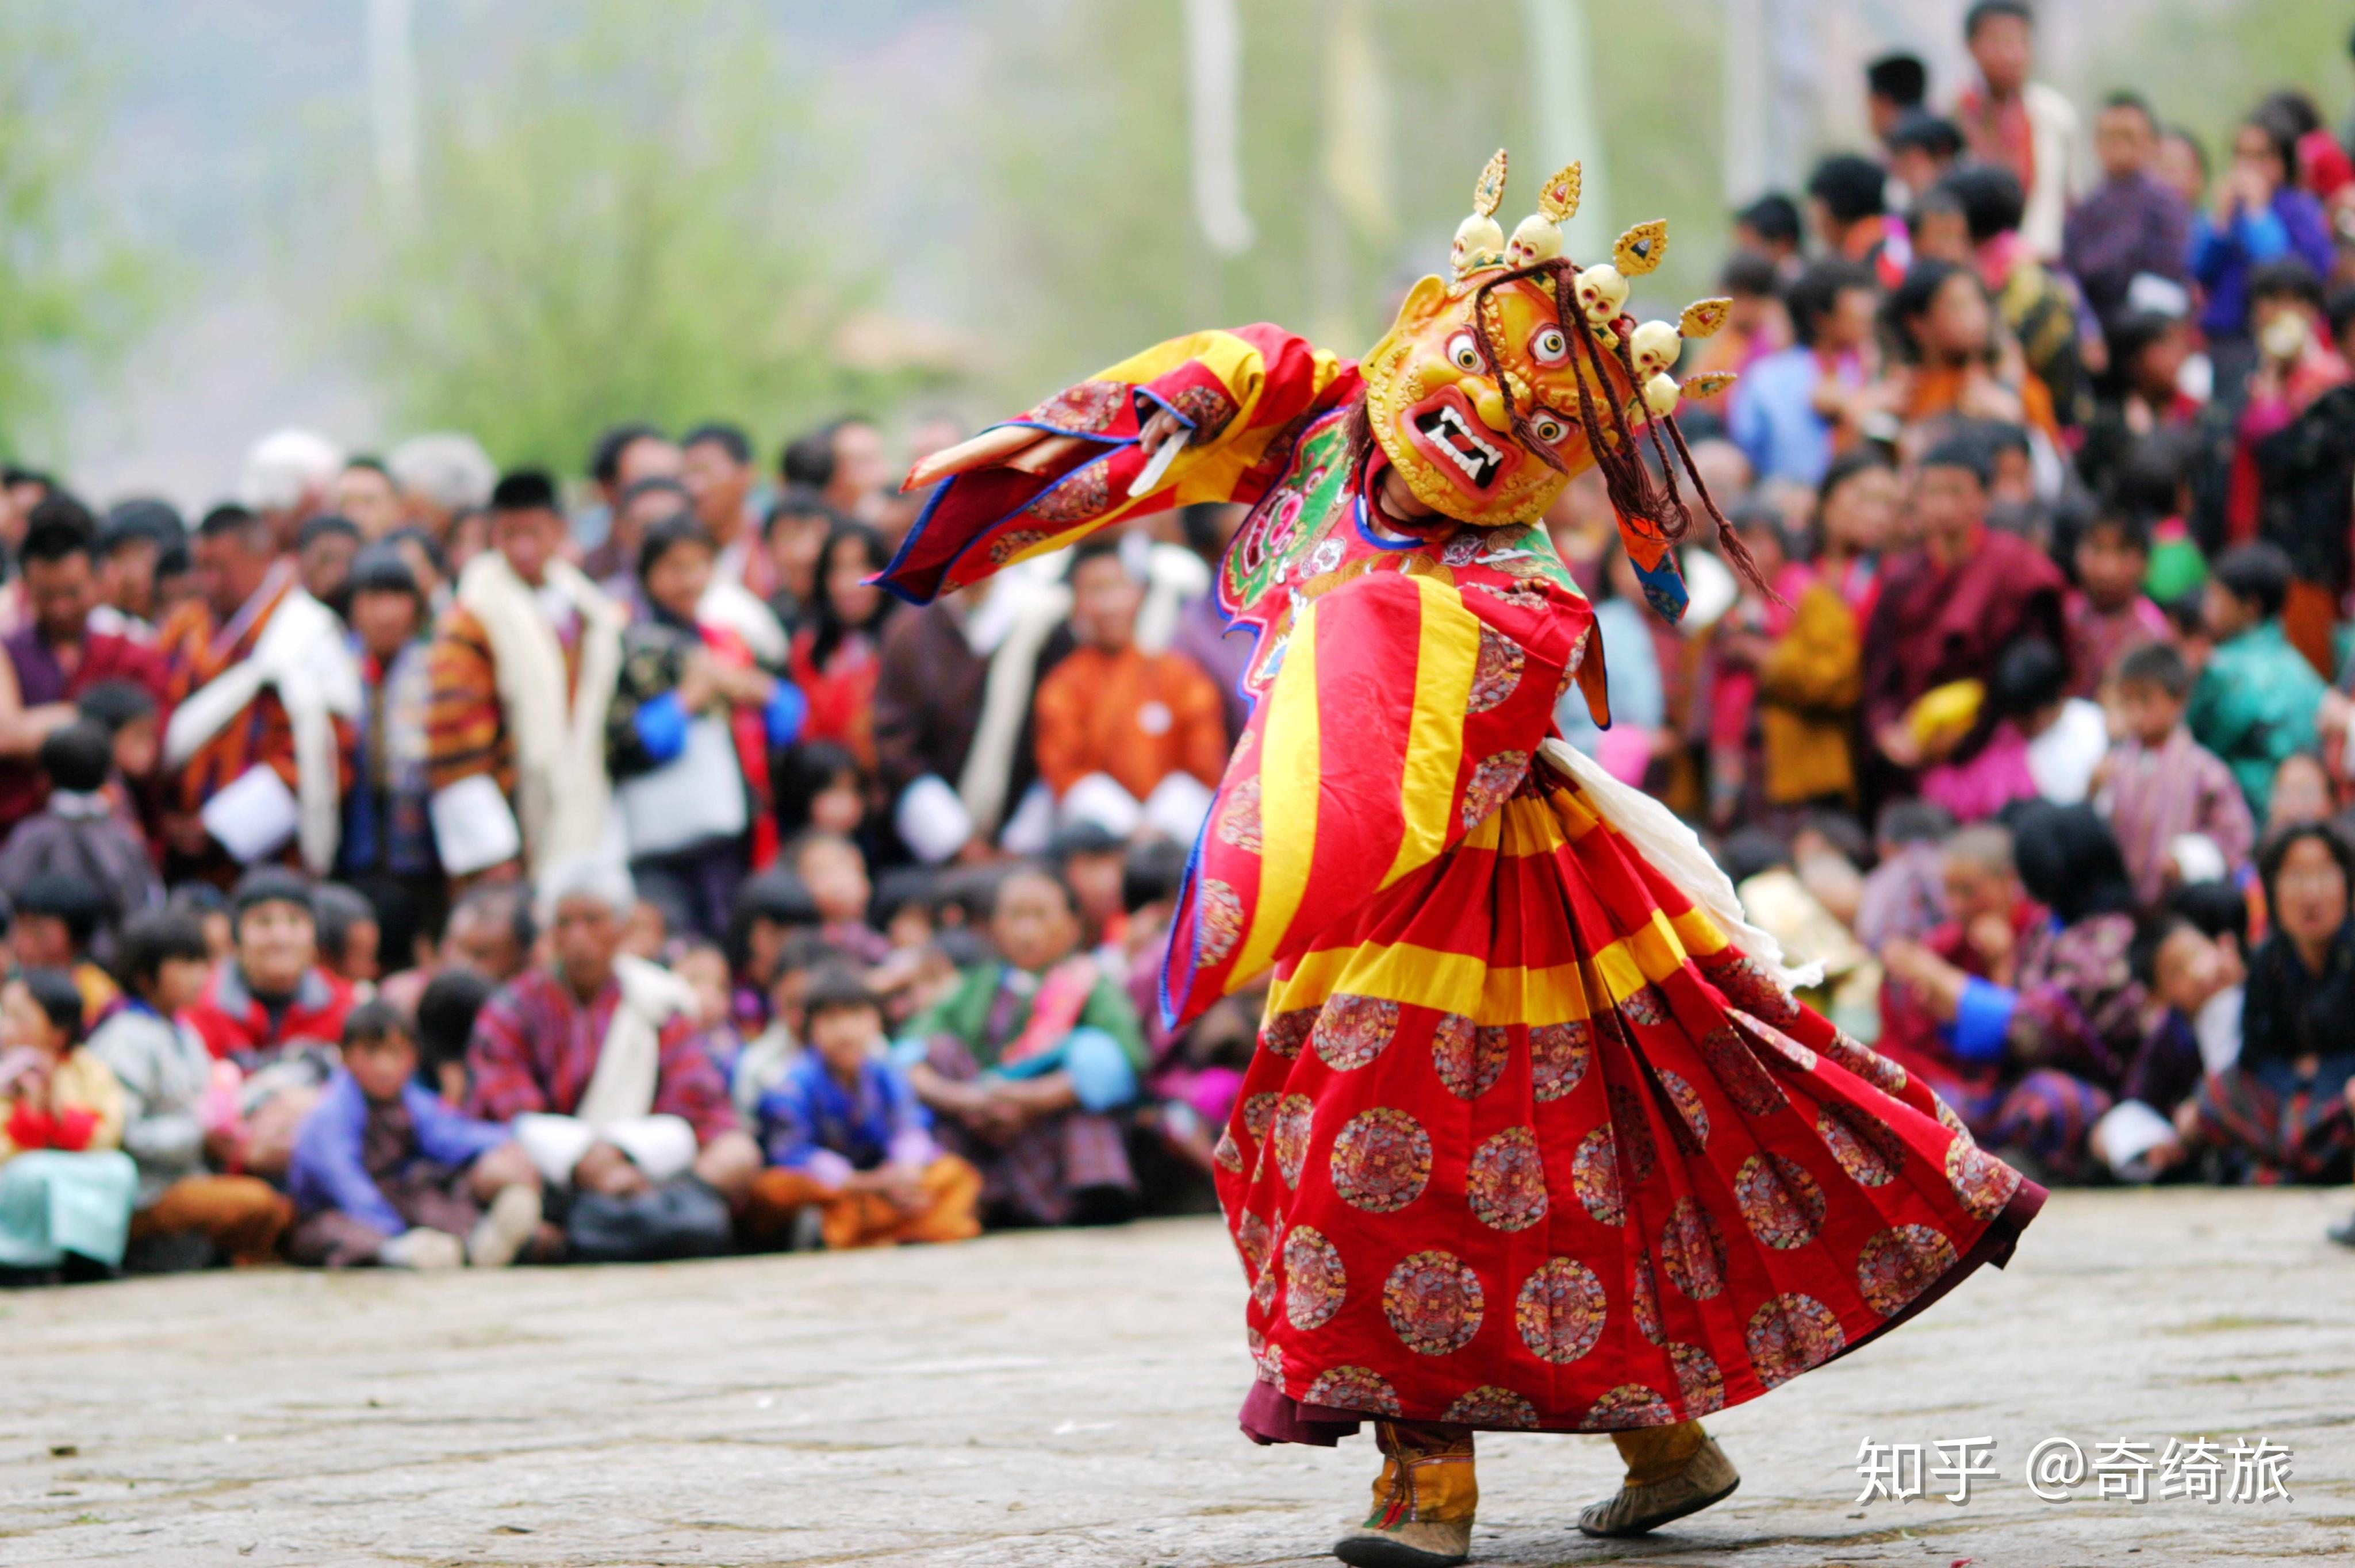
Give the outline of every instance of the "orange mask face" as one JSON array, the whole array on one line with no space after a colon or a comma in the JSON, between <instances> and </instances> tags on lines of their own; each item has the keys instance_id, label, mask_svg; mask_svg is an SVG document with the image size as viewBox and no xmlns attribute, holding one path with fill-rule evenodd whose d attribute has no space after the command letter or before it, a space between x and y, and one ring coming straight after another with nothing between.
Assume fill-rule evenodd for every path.
<instances>
[{"instance_id":1,"label":"orange mask face","mask_svg":"<svg viewBox=\"0 0 2355 1568\"><path fill-rule=\"evenodd\" d=\"M1498 283L1480 300L1480 287L1493 273L1452 284L1426 276L1410 293L1391 328L1360 363L1373 435L1416 499L1447 516L1478 526L1531 522L1544 514L1572 476L1593 461L1582 414L1581 376L1601 413L1605 397L1628 397L1627 377L1615 366L1598 382L1594 355L1572 341L1558 313L1550 278L1541 275ZM1563 466L1558 470L1529 448L1507 411L1504 393L1484 360L1472 320L1476 307L1482 311L1497 368L1510 387L1512 403Z\"/></svg>"}]
</instances>

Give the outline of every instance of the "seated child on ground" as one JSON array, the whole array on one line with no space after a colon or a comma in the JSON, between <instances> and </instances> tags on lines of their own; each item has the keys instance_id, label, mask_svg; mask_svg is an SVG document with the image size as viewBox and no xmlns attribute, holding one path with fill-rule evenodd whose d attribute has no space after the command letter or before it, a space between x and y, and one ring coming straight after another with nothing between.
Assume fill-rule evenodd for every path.
<instances>
[{"instance_id":1,"label":"seated child on ground","mask_svg":"<svg viewBox=\"0 0 2355 1568\"><path fill-rule=\"evenodd\" d=\"M746 1043L733 1022L730 968L724 951L716 944L701 939L690 941L670 962L671 972L693 991L697 1000L696 1024L709 1054L724 1076L730 1076Z\"/></svg>"},{"instance_id":2,"label":"seated child on ground","mask_svg":"<svg viewBox=\"0 0 2355 1568\"><path fill-rule=\"evenodd\" d=\"M365 895L346 885L325 882L314 890L313 898L319 962L325 970L355 987L362 999L373 994L373 989L381 973L382 927L375 907Z\"/></svg>"},{"instance_id":3,"label":"seated child on ground","mask_svg":"<svg viewBox=\"0 0 2355 1568\"><path fill-rule=\"evenodd\" d=\"M354 1009L345 1023L341 1065L301 1127L288 1175L288 1189L302 1213L288 1250L296 1262L336 1268L373 1263L398 1267L496 1266L511 1263L537 1238L542 1217L539 1177L506 1128L465 1118L416 1082L419 1049L410 1024L389 1005L374 1001Z\"/></svg>"},{"instance_id":4,"label":"seated child on ground","mask_svg":"<svg viewBox=\"0 0 2355 1568\"><path fill-rule=\"evenodd\" d=\"M416 1012L420 1059L419 1082L437 1093L445 1104L454 1107L464 1105L471 1087L465 1055L476 1016L497 987L490 979L471 969L453 968L437 974L426 985L417 1002Z\"/></svg>"},{"instance_id":5,"label":"seated child on ground","mask_svg":"<svg viewBox=\"0 0 2355 1568\"><path fill-rule=\"evenodd\" d=\"M840 835L813 830L798 837L786 850L789 862L815 907L820 931L827 942L862 964L878 964L888 956L890 944L867 922L873 892L863 855L852 841Z\"/></svg>"},{"instance_id":6,"label":"seated child on ground","mask_svg":"<svg viewBox=\"0 0 2355 1568\"><path fill-rule=\"evenodd\" d=\"M2119 1101L2094 1125L2090 1139L2092 1149L2121 1181L2156 1181L2183 1165L2190 1152L2181 1135L2195 1112L2190 1101L2211 1065L2207 1059L2217 1031L2211 1022L2219 1001L2234 1005L2244 975L2236 944L2212 937L2180 914L2169 914L2137 944L2134 958L2137 974L2161 1009L2124 1075Z\"/></svg>"},{"instance_id":7,"label":"seated child on ground","mask_svg":"<svg viewBox=\"0 0 2355 1568\"><path fill-rule=\"evenodd\" d=\"M0 1270L44 1272L61 1269L101 1275L121 1266L138 1179L133 1160L121 1152L123 1091L105 1064L83 1045L83 1000L70 975L52 968L27 969L0 988Z\"/></svg>"},{"instance_id":8,"label":"seated child on ground","mask_svg":"<svg viewBox=\"0 0 2355 1568\"><path fill-rule=\"evenodd\" d=\"M804 1009L809 1045L759 1102L757 1125L770 1168L756 1181L746 1221L757 1239L774 1245L799 1210L815 1210L826 1248L966 1240L981 1232L976 1212L983 1179L971 1163L940 1150L904 1074L885 1057L881 1007L854 969L835 963L811 976Z\"/></svg>"},{"instance_id":9,"label":"seated child on ground","mask_svg":"<svg viewBox=\"0 0 2355 1568\"><path fill-rule=\"evenodd\" d=\"M237 1069L214 1060L200 1036L177 1016L201 991L208 972L208 952L200 921L186 911L164 909L138 915L124 926L119 939L119 967L129 990L125 1001L91 1033L89 1049L109 1066L123 1089L123 1148L139 1168L139 1190L131 1224L131 1266L135 1270L202 1266L218 1258L242 1266L270 1261L294 1213L291 1202L266 1181L251 1175L218 1173L212 1167L234 1163L235 1136L212 1125L218 1107L233 1096Z\"/></svg>"},{"instance_id":10,"label":"seated child on ground","mask_svg":"<svg viewBox=\"0 0 2355 1568\"><path fill-rule=\"evenodd\" d=\"M53 787L42 809L17 824L0 851L0 889L16 897L37 878L63 874L89 881L105 903L97 935L99 949L111 955L112 932L125 918L163 902L163 889L136 824L119 813L104 790L112 768L113 739L101 726L81 720L52 731L40 746L39 760Z\"/></svg>"},{"instance_id":11,"label":"seated child on ground","mask_svg":"<svg viewBox=\"0 0 2355 1568\"><path fill-rule=\"evenodd\" d=\"M777 953L770 975L766 1005L769 1011L769 1023L739 1054L730 1074L730 1098L746 1124L756 1123L759 1101L802 1053L805 1037L804 1001L813 971L828 964L853 961L832 948L814 931L804 931L788 939Z\"/></svg>"}]
</instances>

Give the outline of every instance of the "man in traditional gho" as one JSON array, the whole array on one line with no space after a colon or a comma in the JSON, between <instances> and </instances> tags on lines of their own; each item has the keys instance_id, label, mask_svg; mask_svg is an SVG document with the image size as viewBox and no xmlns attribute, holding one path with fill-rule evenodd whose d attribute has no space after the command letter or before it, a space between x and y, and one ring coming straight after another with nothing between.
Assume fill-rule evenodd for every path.
<instances>
[{"instance_id":1,"label":"man in traditional gho","mask_svg":"<svg viewBox=\"0 0 2355 1568\"><path fill-rule=\"evenodd\" d=\"M1580 270L1562 255L1559 225L1576 207L1577 166L1555 175L1509 243L1495 218L1506 172L1499 154L1455 239L1453 276L1419 282L1387 337L1354 365L1269 325L1200 333L1153 349L920 466L911 483L949 479L884 578L919 599L1155 508L1208 501L1252 503L1219 578L1223 609L1261 634L1245 687L1255 701L1182 890L1162 987L1165 1013L1181 1022L1273 969L1269 1008L1237 1110L1218 1148L1221 1200L1252 1287L1247 1319L1259 1370L1241 1423L1256 1441L1330 1443L1371 1420L1383 1460L1369 1517L1335 1547L1345 1563L1423 1567L1465 1560L1476 1499L1472 1436L1480 1429L1612 1432L1629 1467L1624 1489L1579 1518L1588 1534L1636 1534L1721 1499L1739 1478L1698 1422L1861 1344L2010 1249L2044 1193L1981 1150L1930 1090L1794 1001L1780 955L1682 824L1551 736L1554 700L1572 679L1604 722L1604 648L1539 519L1573 471L1599 463L1649 600L1673 619L1685 599L1669 546L1689 528L1689 493L1714 517L1672 418L1680 339L1714 331L1726 304L1703 301L1674 324L1625 317L1626 277L1657 266L1667 237L1657 222L1623 235L1612 260ZM1720 520L1721 550L1748 565Z\"/></svg>"}]
</instances>

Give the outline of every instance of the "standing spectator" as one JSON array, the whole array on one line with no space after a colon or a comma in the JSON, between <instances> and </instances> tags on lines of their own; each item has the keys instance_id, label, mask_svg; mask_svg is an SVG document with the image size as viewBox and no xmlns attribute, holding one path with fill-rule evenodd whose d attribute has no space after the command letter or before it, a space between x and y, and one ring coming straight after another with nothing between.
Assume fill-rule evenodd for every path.
<instances>
[{"instance_id":1,"label":"standing spectator","mask_svg":"<svg viewBox=\"0 0 2355 1568\"><path fill-rule=\"evenodd\" d=\"M880 534L861 523L844 524L828 535L822 553L815 613L793 639L790 674L808 703L803 734L815 740L830 740L845 745L868 772L877 765L876 707L881 640L896 603L871 581L888 564L890 553Z\"/></svg>"},{"instance_id":2,"label":"standing spectator","mask_svg":"<svg viewBox=\"0 0 2355 1568\"><path fill-rule=\"evenodd\" d=\"M622 955L620 943L635 897L620 868L589 859L555 867L540 886L541 917L551 932L552 962L526 970L494 996L478 1016L468 1056L474 1117L515 1124L516 1138L549 1185L574 1194L567 1240L574 1255L598 1261L725 1251L730 1237L730 1204L741 1198L762 1164L757 1145L740 1127L725 1086L692 1022L692 991L653 965Z\"/></svg>"},{"instance_id":3,"label":"standing spectator","mask_svg":"<svg viewBox=\"0 0 2355 1568\"><path fill-rule=\"evenodd\" d=\"M487 504L498 472L475 439L462 433L442 432L413 437L390 450L386 468L399 489L407 522L421 529L438 546L446 546L453 520L462 514L478 511Z\"/></svg>"},{"instance_id":4,"label":"standing spectator","mask_svg":"<svg viewBox=\"0 0 2355 1568\"><path fill-rule=\"evenodd\" d=\"M1886 205L1887 173L1877 164L1858 154L1845 154L1828 156L1817 164L1807 184L1812 223L1828 255L1866 267L1884 287L1902 278L1910 257L1903 232L1888 218Z\"/></svg>"},{"instance_id":5,"label":"standing spectator","mask_svg":"<svg viewBox=\"0 0 2355 1568\"><path fill-rule=\"evenodd\" d=\"M1738 385L1732 400L1729 431L1762 481L1789 480L1811 486L1821 481L1840 443L1853 440L1865 404L1857 396L1871 381L1874 314L1878 301L1871 273L1859 264L1838 260L1815 262L1785 291L1785 302L1796 343L1754 363Z\"/></svg>"},{"instance_id":6,"label":"standing spectator","mask_svg":"<svg viewBox=\"0 0 2355 1568\"><path fill-rule=\"evenodd\" d=\"M2095 120L2094 144L2104 180L2066 218L2062 260L2099 320L2107 323L2126 306L2133 279L2145 274L2179 282L2185 276L2191 208L2179 195L2152 175L2158 149L2158 127L2147 101L2133 91L2119 91L2107 98Z\"/></svg>"},{"instance_id":7,"label":"standing spectator","mask_svg":"<svg viewBox=\"0 0 2355 1568\"><path fill-rule=\"evenodd\" d=\"M179 514L165 501L144 499L119 503L110 509L97 535L95 555L99 569L98 607L92 613L91 630L123 635L142 643L151 641L162 612L156 591L159 567L168 551L186 556L186 527Z\"/></svg>"},{"instance_id":8,"label":"standing spectator","mask_svg":"<svg viewBox=\"0 0 2355 1568\"><path fill-rule=\"evenodd\" d=\"M331 513L307 519L297 532L295 552L298 578L305 591L340 615L346 607L351 564L365 542L361 530L349 519Z\"/></svg>"},{"instance_id":9,"label":"standing spectator","mask_svg":"<svg viewBox=\"0 0 2355 1568\"><path fill-rule=\"evenodd\" d=\"M1922 111L1927 100L1928 72L1924 62L1917 56L1902 50L1887 53L1869 62L1865 69L1868 120L1873 137L1885 142L1895 126L1906 114Z\"/></svg>"},{"instance_id":10,"label":"standing spectator","mask_svg":"<svg viewBox=\"0 0 2355 1568\"><path fill-rule=\"evenodd\" d=\"M1758 363L1789 346L1794 334L1780 294L1780 279L1773 260L1759 250L1737 249L1729 257L1719 276L1719 287L1730 303L1724 328L1705 342L1690 367L1691 375L1729 372L1744 376Z\"/></svg>"},{"instance_id":11,"label":"standing spectator","mask_svg":"<svg viewBox=\"0 0 2355 1568\"><path fill-rule=\"evenodd\" d=\"M0 986L0 1270L110 1273L123 1262L138 1178L134 1163L120 1150L123 1121L123 1092L105 1063L84 1045L83 1001L71 978L53 969L28 969Z\"/></svg>"},{"instance_id":12,"label":"standing spectator","mask_svg":"<svg viewBox=\"0 0 2355 1568\"><path fill-rule=\"evenodd\" d=\"M799 630L815 612L820 562L826 541L846 520L827 504L816 489L790 484L773 504L763 524L762 543L767 563L763 575L772 585L767 601L773 614L788 635Z\"/></svg>"},{"instance_id":13,"label":"standing spectator","mask_svg":"<svg viewBox=\"0 0 2355 1568\"><path fill-rule=\"evenodd\" d=\"M354 562L347 621L361 675L361 708L354 726L353 786L346 797L336 874L371 893L390 885L415 907L437 910L442 904L442 881L432 830L428 724L432 694L429 642L424 639L426 603L410 568L397 550L380 543L363 552Z\"/></svg>"},{"instance_id":14,"label":"standing spectator","mask_svg":"<svg viewBox=\"0 0 2355 1568\"><path fill-rule=\"evenodd\" d=\"M1891 172L1906 191L1911 201L1920 203L1955 167L1965 145L1961 131L1951 121L1925 112L1914 112L1902 117L1883 137L1889 154ZM1913 236L1918 246L1920 235Z\"/></svg>"},{"instance_id":15,"label":"standing spectator","mask_svg":"<svg viewBox=\"0 0 2355 1568\"><path fill-rule=\"evenodd\" d=\"M2268 810L2275 770L2286 758L2314 747L2317 714L2327 688L2309 662L2286 640L2281 617L2292 577L2287 557L2272 545L2257 544L2234 547L2213 564L2202 604L2206 632L2215 644L2194 686L2186 717L2192 737L2230 767L2255 817L2264 821Z\"/></svg>"},{"instance_id":16,"label":"standing spectator","mask_svg":"<svg viewBox=\"0 0 2355 1568\"><path fill-rule=\"evenodd\" d=\"M1947 417L2034 426L2050 440L2058 440L2059 430L2049 392L2024 367L2007 363L1998 317L1977 269L1940 259L1916 261L1887 300L1883 310L1906 364L1888 384L1885 395L1898 399L1898 416L1912 427Z\"/></svg>"},{"instance_id":17,"label":"standing spectator","mask_svg":"<svg viewBox=\"0 0 2355 1568\"><path fill-rule=\"evenodd\" d=\"M2150 556L2148 526L2140 519L2124 512L2105 512L2087 523L2073 552L2077 583L2065 599L2072 694L2081 697L2097 697L2121 655L2141 644L2167 640L2169 631L2165 616L2142 591Z\"/></svg>"},{"instance_id":18,"label":"standing spectator","mask_svg":"<svg viewBox=\"0 0 2355 1568\"><path fill-rule=\"evenodd\" d=\"M2278 126L2254 115L2234 132L2232 164L2219 185L2211 206L2193 217L2190 270L2205 293L2199 323L2206 337L2220 396L2231 396L2247 376L2256 358L2249 294L2250 274L2262 264L2290 256L2305 262L2317 279L2330 274L2335 255L2328 225L2318 200L2294 184L2295 151Z\"/></svg>"},{"instance_id":19,"label":"standing spectator","mask_svg":"<svg viewBox=\"0 0 2355 1568\"><path fill-rule=\"evenodd\" d=\"M797 687L760 668L741 638L697 618L714 568L713 541L696 519L683 514L654 525L640 546L639 581L645 614L624 633L623 662L607 723L607 753L640 894L661 906L670 928L716 938L725 931L737 885L747 870L764 870L777 853L769 758L797 737L805 706Z\"/></svg>"},{"instance_id":20,"label":"standing spectator","mask_svg":"<svg viewBox=\"0 0 2355 1568\"><path fill-rule=\"evenodd\" d=\"M2005 652L2024 637L2041 637L2054 648L2065 646L2062 575L2044 554L2024 540L1986 527L1990 464L1982 442L1965 435L1950 437L1924 455L1914 481L1914 508L1923 534L1922 545L1891 565L1865 641L1865 729L1889 760L1904 769L1973 754L1993 732L1995 717L1983 710L1959 737L1926 744L1921 725L1905 722L1923 695L1955 682L1991 683Z\"/></svg>"},{"instance_id":21,"label":"standing spectator","mask_svg":"<svg viewBox=\"0 0 2355 1568\"><path fill-rule=\"evenodd\" d=\"M655 427L635 421L607 428L592 444L589 468L596 503L573 520L573 536L587 552L581 566L593 579L600 580L629 570L634 542L615 537L624 497L633 487L649 479L678 480L684 466L683 453Z\"/></svg>"},{"instance_id":22,"label":"standing spectator","mask_svg":"<svg viewBox=\"0 0 2355 1568\"><path fill-rule=\"evenodd\" d=\"M346 464L341 448L316 432L291 426L261 438L248 450L241 469L238 493L239 503L256 514L267 531L274 554L292 553L301 524L325 509L330 490Z\"/></svg>"},{"instance_id":23,"label":"standing spectator","mask_svg":"<svg viewBox=\"0 0 2355 1568\"><path fill-rule=\"evenodd\" d=\"M2062 257L2064 215L2083 183L2076 165L2079 132L2076 111L2063 93L2032 79L2032 15L2025 0L1977 0L1965 18L1965 41L1978 74L1957 97L1955 111L1977 159L2009 169L2027 194L2021 232L2037 259L2052 261Z\"/></svg>"},{"instance_id":24,"label":"standing spectator","mask_svg":"<svg viewBox=\"0 0 2355 1568\"><path fill-rule=\"evenodd\" d=\"M1733 241L1737 249L1764 256L1773 263L1778 277L1788 278L1802 263L1803 233L1800 208L1791 196L1778 191L1767 193L1733 214Z\"/></svg>"},{"instance_id":25,"label":"standing spectator","mask_svg":"<svg viewBox=\"0 0 2355 1568\"><path fill-rule=\"evenodd\" d=\"M2178 840L2188 834L2202 835L2222 853L2227 872L2236 876L2247 864L2254 836L2254 822L2240 787L2226 764L2197 742L2182 720L2192 689L2193 673L2176 648L2154 641L2126 653L2115 670L2115 705L2126 728L2103 772L2102 803L2132 878L2141 908L2156 908L2167 890Z\"/></svg>"},{"instance_id":26,"label":"standing spectator","mask_svg":"<svg viewBox=\"0 0 2355 1568\"><path fill-rule=\"evenodd\" d=\"M1071 627L1078 648L1039 683L1035 717L1039 773L1067 818L1086 818L1124 837L1148 821L1173 838L1190 840L1225 769L1227 747L1223 712L1217 690L1200 668L1178 652L1146 653L1135 646L1135 623L1144 588L1129 573L1116 539L1086 540L1073 551Z\"/></svg>"},{"instance_id":27,"label":"standing spectator","mask_svg":"<svg viewBox=\"0 0 2355 1568\"><path fill-rule=\"evenodd\" d=\"M349 457L330 492L327 503L333 514L343 516L355 524L366 541L381 539L407 521L400 493L383 459L369 455Z\"/></svg>"},{"instance_id":28,"label":"standing spectator","mask_svg":"<svg viewBox=\"0 0 2355 1568\"><path fill-rule=\"evenodd\" d=\"M2023 210L2020 183L2007 168L1975 164L1952 173L1942 185L1961 201L1976 266L2003 324L2019 346L2029 373L2047 389L2058 421L2070 429L2082 423L2089 411L2083 404L2087 390L2079 349L2079 300L2074 291L2031 251L2019 229Z\"/></svg>"},{"instance_id":29,"label":"standing spectator","mask_svg":"<svg viewBox=\"0 0 2355 1568\"><path fill-rule=\"evenodd\" d=\"M99 607L94 531L87 510L62 492L38 503L28 521L18 554L29 619L0 641L0 838L42 805L49 786L34 764L48 735L75 721L75 699L96 684L117 680L134 682L161 700L165 687L162 664L152 652L123 633L99 630L92 619Z\"/></svg>"},{"instance_id":30,"label":"standing spectator","mask_svg":"<svg viewBox=\"0 0 2355 1568\"><path fill-rule=\"evenodd\" d=\"M2326 679L2338 668L2335 632L2350 573L2350 493L2355 493L2355 391L2348 364L2323 329L2321 290L2304 263L2287 258L2256 268L2249 277L2250 322L2258 344L2258 362L2239 415L2225 508L2226 536L2238 542L2258 536L2281 546L2290 561L2293 579L2284 612L2286 635Z\"/></svg>"},{"instance_id":31,"label":"standing spectator","mask_svg":"<svg viewBox=\"0 0 2355 1568\"><path fill-rule=\"evenodd\" d=\"M721 578L740 584L758 597L765 599L776 588L770 576L770 563L757 535L757 520L749 506L754 478L751 444L741 427L712 421L691 429L682 441L683 465L681 480L697 517L717 550L713 572Z\"/></svg>"},{"instance_id":32,"label":"standing spectator","mask_svg":"<svg viewBox=\"0 0 2355 1568\"><path fill-rule=\"evenodd\" d=\"M289 1201L254 1175L216 1174L208 1163L228 1165L235 1152L228 1138L208 1124L207 1104L216 1065L201 1036L179 1015L197 1001L208 978L208 952L201 926L185 912L157 911L133 919L123 929L119 966L128 989L124 1005L109 1014L91 1034L89 1049L112 1071L124 1098L122 1146L138 1166L139 1187L129 1230L134 1268L142 1253L157 1263L178 1256L197 1264L214 1255L240 1266L268 1262L294 1213Z\"/></svg>"},{"instance_id":33,"label":"standing spectator","mask_svg":"<svg viewBox=\"0 0 2355 1568\"><path fill-rule=\"evenodd\" d=\"M1897 517L1902 491L1894 465L1884 448L1869 444L1841 456L1827 469L1817 487L1815 520L1817 540L1817 570L1853 613L1859 629L1870 624L1879 594L1883 556L1896 546Z\"/></svg>"},{"instance_id":34,"label":"standing spectator","mask_svg":"<svg viewBox=\"0 0 2355 1568\"><path fill-rule=\"evenodd\" d=\"M350 721L358 710L358 676L336 616L299 586L293 559L277 553L269 522L254 513L234 506L215 508L199 525L194 551L200 594L176 609L157 634L172 713L165 732L164 767L172 777L172 808L164 819L172 868L223 881L229 867L262 863L292 841L314 873L331 866L339 840L342 794L349 783Z\"/></svg>"},{"instance_id":35,"label":"standing spectator","mask_svg":"<svg viewBox=\"0 0 2355 1568\"><path fill-rule=\"evenodd\" d=\"M432 645L428 734L431 813L439 856L446 873L461 878L518 861L534 871L597 849L605 832L611 793L604 757L605 726L619 673L625 612L559 554L564 526L552 482L535 470L503 477L492 496L492 548L469 562Z\"/></svg>"}]
</instances>

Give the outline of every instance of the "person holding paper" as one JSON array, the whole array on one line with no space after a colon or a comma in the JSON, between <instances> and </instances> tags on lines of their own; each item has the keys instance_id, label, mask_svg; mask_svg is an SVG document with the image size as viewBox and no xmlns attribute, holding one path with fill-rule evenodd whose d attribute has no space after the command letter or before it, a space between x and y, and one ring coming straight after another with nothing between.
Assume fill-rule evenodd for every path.
<instances>
[{"instance_id":1,"label":"person holding paper","mask_svg":"<svg viewBox=\"0 0 2355 1568\"><path fill-rule=\"evenodd\" d=\"M299 586L294 561L277 553L268 523L244 507L224 504L205 515L192 548L199 593L176 609L157 635L172 710L162 758L174 798L165 823L169 881L193 875L225 884L236 867L271 860L293 844L314 874L331 866L339 842L342 796L351 782L352 718L359 711L359 679L337 617Z\"/></svg>"},{"instance_id":2,"label":"person holding paper","mask_svg":"<svg viewBox=\"0 0 2355 1568\"><path fill-rule=\"evenodd\" d=\"M567 532L554 484L545 471L527 470L507 473L493 491L489 548L468 562L429 653L431 693L427 727L431 820L443 870L457 879L509 866L537 872L573 856L620 846L607 842L613 794L605 764L605 724L620 672L625 610L558 553Z\"/></svg>"}]
</instances>

